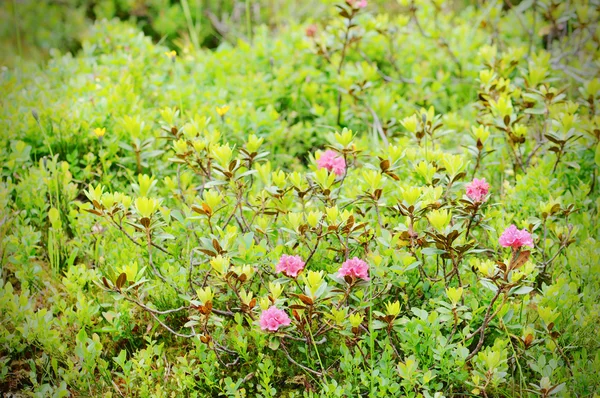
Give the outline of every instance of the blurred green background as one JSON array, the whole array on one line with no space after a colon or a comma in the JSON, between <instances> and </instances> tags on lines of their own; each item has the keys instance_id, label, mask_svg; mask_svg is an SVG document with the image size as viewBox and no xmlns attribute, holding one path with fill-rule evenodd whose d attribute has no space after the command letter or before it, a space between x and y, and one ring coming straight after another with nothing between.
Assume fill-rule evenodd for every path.
<instances>
[{"instance_id":1,"label":"blurred green background","mask_svg":"<svg viewBox=\"0 0 600 398\"><path fill-rule=\"evenodd\" d=\"M79 49L81 40L88 28L96 20L116 18L133 22L147 35L151 36L156 42L162 42L174 49L189 45L197 47L214 48L224 41L235 43L240 39L247 38L250 27L266 24L273 32L292 21L318 20L331 14L335 0L311 0L307 1L285 0L111 0L3 0L0 7L0 64L13 67L17 59L45 60L52 49L75 52ZM370 1L369 10L375 13L379 11L393 14L401 8L396 0ZM454 2L454 7L462 7L475 1L462 0Z\"/></svg>"}]
</instances>

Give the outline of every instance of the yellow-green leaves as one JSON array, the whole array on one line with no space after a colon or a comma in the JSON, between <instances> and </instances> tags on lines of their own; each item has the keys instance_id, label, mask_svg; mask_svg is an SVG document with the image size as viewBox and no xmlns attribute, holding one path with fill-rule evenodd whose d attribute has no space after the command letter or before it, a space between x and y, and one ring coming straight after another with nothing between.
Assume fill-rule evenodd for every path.
<instances>
[{"instance_id":1,"label":"yellow-green leaves","mask_svg":"<svg viewBox=\"0 0 600 398\"><path fill-rule=\"evenodd\" d=\"M138 261L132 261L127 264L117 269L119 276L121 273L125 273L127 281L135 282L137 279L139 271L139 266L137 262ZM145 268L142 268L142 273L144 269Z\"/></svg>"},{"instance_id":2,"label":"yellow-green leaves","mask_svg":"<svg viewBox=\"0 0 600 398\"><path fill-rule=\"evenodd\" d=\"M315 182L324 190L329 190L335 182L336 178L336 173L330 172L324 168L319 168L315 173Z\"/></svg>"},{"instance_id":3,"label":"yellow-green leaves","mask_svg":"<svg viewBox=\"0 0 600 398\"><path fill-rule=\"evenodd\" d=\"M143 174L139 174L138 177L138 185L139 195L142 196L148 196L152 188L156 185L156 181L154 176L151 177L147 175Z\"/></svg>"},{"instance_id":4,"label":"yellow-green leaves","mask_svg":"<svg viewBox=\"0 0 600 398\"><path fill-rule=\"evenodd\" d=\"M362 314L358 313L354 313L349 316L349 320L351 325L353 328L357 328L363 322L364 318L364 317Z\"/></svg>"},{"instance_id":5,"label":"yellow-green leaves","mask_svg":"<svg viewBox=\"0 0 600 398\"><path fill-rule=\"evenodd\" d=\"M179 109L178 109L174 107L166 107L159 110L159 113L163 121L169 126L173 126L177 123L175 119L179 116ZM174 51L170 52L174 54Z\"/></svg>"},{"instance_id":6,"label":"yellow-green leaves","mask_svg":"<svg viewBox=\"0 0 600 398\"><path fill-rule=\"evenodd\" d=\"M547 202L540 202L540 208L541 214L544 219L548 217L553 215L560 210L561 206L561 202L560 198L555 199L550 196L550 200Z\"/></svg>"},{"instance_id":7,"label":"yellow-green leaves","mask_svg":"<svg viewBox=\"0 0 600 398\"><path fill-rule=\"evenodd\" d=\"M472 129L472 133L475 138L481 141L482 144L485 144L488 139L490 135L490 131L488 127L486 126L476 126L478 127L473 126Z\"/></svg>"},{"instance_id":8,"label":"yellow-green leaves","mask_svg":"<svg viewBox=\"0 0 600 398\"><path fill-rule=\"evenodd\" d=\"M433 179L433 177L436 171L436 169L433 165L428 162L424 161L422 161L415 165L415 171L424 179L427 184L431 184Z\"/></svg>"},{"instance_id":9,"label":"yellow-green leaves","mask_svg":"<svg viewBox=\"0 0 600 398\"><path fill-rule=\"evenodd\" d=\"M264 141L264 138L260 138L255 135L256 134L251 134L248 138L246 145L246 150L247 148L248 152L253 153L257 152L260 147Z\"/></svg>"},{"instance_id":10,"label":"yellow-green leaves","mask_svg":"<svg viewBox=\"0 0 600 398\"><path fill-rule=\"evenodd\" d=\"M554 322L557 319L559 315L558 311L556 311L556 309L546 306L538 305L537 310L538 314L547 326Z\"/></svg>"},{"instance_id":11,"label":"yellow-green leaves","mask_svg":"<svg viewBox=\"0 0 600 398\"><path fill-rule=\"evenodd\" d=\"M489 84L493 79L495 75L494 71L491 69L485 69L480 71L479 76L480 82L485 85Z\"/></svg>"},{"instance_id":12,"label":"yellow-green leaves","mask_svg":"<svg viewBox=\"0 0 600 398\"><path fill-rule=\"evenodd\" d=\"M251 265L245 264L241 266L237 266L233 268L233 272L237 275L239 281L243 283L249 280L253 277L255 273L255 269Z\"/></svg>"},{"instance_id":13,"label":"yellow-green leaves","mask_svg":"<svg viewBox=\"0 0 600 398\"><path fill-rule=\"evenodd\" d=\"M402 189L402 190L401 194L402 198L406 203L406 204L410 206L414 206L419 199L420 197L422 192L422 188L417 186L409 186Z\"/></svg>"},{"instance_id":14,"label":"yellow-green leaves","mask_svg":"<svg viewBox=\"0 0 600 398\"><path fill-rule=\"evenodd\" d=\"M494 261L488 259L482 260L474 258L470 260L471 266L475 267L482 275L489 278L494 276L498 270L496 265Z\"/></svg>"},{"instance_id":15,"label":"yellow-green leaves","mask_svg":"<svg viewBox=\"0 0 600 398\"><path fill-rule=\"evenodd\" d=\"M495 59L497 54L497 46L485 45L480 48L479 55L482 59L487 65L492 65L495 63Z\"/></svg>"},{"instance_id":16,"label":"yellow-green leaves","mask_svg":"<svg viewBox=\"0 0 600 398\"><path fill-rule=\"evenodd\" d=\"M195 151L199 154L206 148L206 144L205 140L201 139L197 139L193 141L192 142L192 147L193 145ZM179 152L176 147L176 150L179 154Z\"/></svg>"},{"instance_id":17,"label":"yellow-green leaves","mask_svg":"<svg viewBox=\"0 0 600 398\"><path fill-rule=\"evenodd\" d=\"M367 169L363 171L363 177L365 181L368 185L371 191L372 192L373 192L381 187L382 175L379 171Z\"/></svg>"},{"instance_id":18,"label":"yellow-green leaves","mask_svg":"<svg viewBox=\"0 0 600 398\"><path fill-rule=\"evenodd\" d=\"M320 290L323 290L322 286L327 284L326 283L323 278L325 273L322 271L310 271L302 273L303 282L306 286L307 292L310 296L314 297L317 296L317 292Z\"/></svg>"},{"instance_id":19,"label":"yellow-green leaves","mask_svg":"<svg viewBox=\"0 0 600 398\"><path fill-rule=\"evenodd\" d=\"M347 314L348 310L347 307L344 307L340 309L332 308L330 317L332 318L336 325L340 326L343 325L347 318Z\"/></svg>"},{"instance_id":20,"label":"yellow-green leaves","mask_svg":"<svg viewBox=\"0 0 600 398\"><path fill-rule=\"evenodd\" d=\"M431 225L439 232L443 232L450 222L452 217L452 212L446 209L440 209L431 211L426 215Z\"/></svg>"},{"instance_id":21,"label":"yellow-green leaves","mask_svg":"<svg viewBox=\"0 0 600 398\"><path fill-rule=\"evenodd\" d=\"M445 154L442 159L442 162L447 172L451 179L455 177L464 169L465 165L464 160L463 162L463 157L459 155Z\"/></svg>"},{"instance_id":22,"label":"yellow-green leaves","mask_svg":"<svg viewBox=\"0 0 600 398\"><path fill-rule=\"evenodd\" d=\"M329 224L336 224L339 214L339 210L337 206L333 206L325 209L326 211L326 219Z\"/></svg>"},{"instance_id":23,"label":"yellow-green leaves","mask_svg":"<svg viewBox=\"0 0 600 398\"><path fill-rule=\"evenodd\" d=\"M406 117L401 121L402 126L408 131L414 134L417 130L419 123L419 119L417 115L413 114L412 116Z\"/></svg>"},{"instance_id":24,"label":"yellow-green leaves","mask_svg":"<svg viewBox=\"0 0 600 398\"><path fill-rule=\"evenodd\" d=\"M533 62L529 61L529 70L527 75L525 76L527 80L529 87L536 88L546 77L548 73L548 65Z\"/></svg>"},{"instance_id":25,"label":"yellow-green leaves","mask_svg":"<svg viewBox=\"0 0 600 398\"><path fill-rule=\"evenodd\" d=\"M513 112L513 108L511 99L505 95L501 95L496 102L492 98L489 102L494 113L494 114L503 118L507 116L511 116Z\"/></svg>"},{"instance_id":26,"label":"yellow-green leaves","mask_svg":"<svg viewBox=\"0 0 600 398\"><path fill-rule=\"evenodd\" d=\"M456 288L452 287L446 289L446 294L448 297L453 306L456 307L458 303L461 299L463 294L463 288L461 287Z\"/></svg>"},{"instance_id":27,"label":"yellow-green leaves","mask_svg":"<svg viewBox=\"0 0 600 398\"><path fill-rule=\"evenodd\" d=\"M415 374L419 371L418 367L418 363L415 358L412 354L411 356L405 359L405 362L399 362L397 368L400 378L408 380L412 380Z\"/></svg>"},{"instance_id":28,"label":"yellow-green leaves","mask_svg":"<svg viewBox=\"0 0 600 398\"><path fill-rule=\"evenodd\" d=\"M62 224L60 220L60 214L59 210L53 207L51 208L50 208L48 212L48 216L50 223L52 226L52 228L57 229L61 228Z\"/></svg>"},{"instance_id":29,"label":"yellow-green leaves","mask_svg":"<svg viewBox=\"0 0 600 398\"><path fill-rule=\"evenodd\" d=\"M132 138L139 138L141 137L145 127L145 122L143 122L139 115L131 116L125 115L122 120L122 125L126 133Z\"/></svg>"},{"instance_id":30,"label":"yellow-green leaves","mask_svg":"<svg viewBox=\"0 0 600 398\"><path fill-rule=\"evenodd\" d=\"M346 128L344 128L341 133L336 132L334 135L335 141L344 148L349 148L352 142L353 138L353 131Z\"/></svg>"},{"instance_id":31,"label":"yellow-green leaves","mask_svg":"<svg viewBox=\"0 0 600 398\"><path fill-rule=\"evenodd\" d=\"M88 189L88 190L84 191L89 200L93 202L101 203L101 198L103 193L104 187L100 184L99 184L94 188L91 184Z\"/></svg>"},{"instance_id":32,"label":"yellow-green leaves","mask_svg":"<svg viewBox=\"0 0 600 398\"><path fill-rule=\"evenodd\" d=\"M295 171L291 173L287 175L287 177L289 181L297 190L304 191L308 189L308 185L305 176L299 172Z\"/></svg>"},{"instance_id":33,"label":"yellow-green leaves","mask_svg":"<svg viewBox=\"0 0 600 398\"><path fill-rule=\"evenodd\" d=\"M215 189L206 189L203 194L204 202L208 207L211 212L214 212L222 203L224 199L223 195Z\"/></svg>"},{"instance_id":34,"label":"yellow-green leaves","mask_svg":"<svg viewBox=\"0 0 600 398\"><path fill-rule=\"evenodd\" d=\"M291 228L295 231L297 231L300 225L302 224L303 220L303 214L298 212L291 212L289 213L288 214L288 221Z\"/></svg>"},{"instance_id":35,"label":"yellow-green leaves","mask_svg":"<svg viewBox=\"0 0 600 398\"><path fill-rule=\"evenodd\" d=\"M595 78L588 81L585 85L585 96L588 97L595 98L599 96L600 94L600 80L599 78Z\"/></svg>"},{"instance_id":36,"label":"yellow-green leaves","mask_svg":"<svg viewBox=\"0 0 600 398\"><path fill-rule=\"evenodd\" d=\"M253 297L253 293L250 291L247 292L244 288L242 288L239 293L240 298L243 304L250 306Z\"/></svg>"},{"instance_id":37,"label":"yellow-green leaves","mask_svg":"<svg viewBox=\"0 0 600 398\"><path fill-rule=\"evenodd\" d=\"M188 146L187 141L183 139L178 139L180 140L173 141L173 148L176 154L179 155L183 156L187 154L188 150Z\"/></svg>"},{"instance_id":38,"label":"yellow-green leaves","mask_svg":"<svg viewBox=\"0 0 600 398\"><path fill-rule=\"evenodd\" d=\"M442 197L443 191L443 187L441 186L434 187L432 186L426 186L422 191L421 201L425 203L422 205L426 206L433 203L437 202Z\"/></svg>"},{"instance_id":39,"label":"yellow-green leaves","mask_svg":"<svg viewBox=\"0 0 600 398\"><path fill-rule=\"evenodd\" d=\"M159 206L159 201L153 198L142 197L136 198L134 205L136 209L141 216L145 218L149 218L155 213Z\"/></svg>"},{"instance_id":40,"label":"yellow-green leaves","mask_svg":"<svg viewBox=\"0 0 600 398\"><path fill-rule=\"evenodd\" d=\"M513 133L516 137L521 138L526 137L528 129L527 128L525 125L519 124L518 123L513 126Z\"/></svg>"},{"instance_id":41,"label":"yellow-green leaves","mask_svg":"<svg viewBox=\"0 0 600 398\"><path fill-rule=\"evenodd\" d=\"M187 122L189 123L185 123L183 127L182 128L183 134L186 138L190 140L194 139L198 136L200 132L196 124Z\"/></svg>"},{"instance_id":42,"label":"yellow-green leaves","mask_svg":"<svg viewBox=\"0 0 600 398\"><path fill-rule=\"evenodd\" d=\"M402 158L403 154L404 154L404 150L402 147L394 145L389 145L387 148L390 161L391 164L393 165Z\"/></svg>"},{"instance_id":43,"label":"yellow-green leaves","mask_svg":"<svg viewBox=\"0 0 600 398\"><path fill-rule=\"evenodd\" d=\"M216 272L218 276L223 277L226 275L229 270L230 261L229 257L225 257L221 255L220 255L213 257L210 261L211 268Z\"/></svg>"},{"instance_id":44,"label":"yellow-green leaves","mask_svg":"<svg viewBox=\"0 0 600 398\"><path fill-rule=\"evenodd\" d=\"M399 315L400 313L400 302L397 300L393 302L387 302L386 305L386 314L395 317Z\"/></svg>"},{"instance_id":45,"label":"yellow-green leaves","mask_svg":"<svg viewBox=\"0 0 600 398\"><path fill-rule=\"evenodd\" d=\"M103 193L102 197L101 198L101 202L102 206L106 209L111 209L114 205L117 202L115 198L115 194L107 193Z\"/></svg>"},{"instance_id":46,"label":"yellow-green leaves","mask_svg":"<svg viewBox=\"0 0 600 398\"><path fill-rule=\"evenodd\" d=\"M286 174L281 170L279 170L275 172L272 172L272 180L274 185L279 188L283 188L286 184Z\"/></svg>"},{"instance_id":47,"label":"yellow-green leaves","mask_svg":"<svg viewBox=\"0 0 600 398\"><path fill-rule=\"evenodd\" d=\"M314 228L316 227L323 216L323 213L319 211L312 211L307 214L307 222L310 227Z\"/></svg>"},{"instance_id":48,"label":"yellow-green leaves","mask_svg":"<svg viewBox=\"0 0 600 398\"><path fill-rule=\"evenodd\" d=\"M430 108L424 109L426 108L421 108L419 112L421 119L427 121L432 122L435 116L435 110L433 106L428 107Z\"/></svg>"},{"instance_id":49,"label":"yellow-green leaves","mask_svg":"<svg viewBox=\"0 0 600 398\"><path fill-rule=\"evenodd\" d=\"M262 163L263 164L258 163L254 166L262 183L266 185L270 185L271 181L271 163L269 161Z\"/></svg>"},{"instance_id":50,"label":"yellow-green leaves","mask_svg":"<svg viewBox=\"0 0 600 398\"><path fill-rule=\"evenodd\" d=\"M269 291L273 300L274 301L278 299L281 295L283 291L283 286L280 284L276 282L270 282L269 285Z\"/></svg>"},{"instance_id":51,"label":"yellow-green leaves","mask_svg":"<svg viewBox=\"0 0 600 398\"><path fill-rule=\"evenodd\" d=\"M117 203L119 203L126 209L128 209L131 205L133 201L133 200L130 196L117 192L116 191L113 195L114 199Z\"/></svg>"},{"instance_id":52,"label":"yellow-green leaves","mask_svg":"<svg viewBox=\"0 0 600 398\"><path fill-rule=\"evenodd\" d=\"M233 155L233 151L228 143L223 145L216 145L212 146L212 150L211 153L221 167L226 168L228 167Z\"/></svg>"},{"instance_id":53,"label":"yellow-green leaves","mask_svg":"<svg viewBox=\"0 0 600 398\"><path fill-rule=\"evenodd\" d=\"M200 288L196 289L196 292L198 300L204 305L208 304L207 303L212 301L214 297L214 294L210 286L208 286L204 288Z\"/></svg>"}]
</instances>

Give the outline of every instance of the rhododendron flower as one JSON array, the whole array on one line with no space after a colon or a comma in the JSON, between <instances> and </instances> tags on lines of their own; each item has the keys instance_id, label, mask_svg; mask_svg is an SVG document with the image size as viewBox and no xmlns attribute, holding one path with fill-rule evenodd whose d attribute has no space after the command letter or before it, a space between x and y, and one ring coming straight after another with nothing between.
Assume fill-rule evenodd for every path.
<instances>
[{"instance_id":1,"label":"rhododendron flower","mask_svg":"<svg viewBox=\"0 0 600 398\"><path fill-rule=\"evenodd\" d=\"M348 4L353 7L358 8L364 8L368 5L368 1L366 0L346 0L347 4Z\"/></svg>"},{"instance_id":2,"label":"rhododendron flower","mask_svg":"<svg viewBox=\"0 0 600 398\"><path fill-rule=\"evenodd\" d=\"M279 309L275 306L271 306L271 307L261 313L259 322L262 330L276 331L282 326L289 326L291 322L290 318L288 316L284 311Z\"/></svg>"},{"instance_id":3,"label":"rhododendron flower","mask_svg":"<svg viewBox=\"0 0 600 398\"><path fill-rule=\"evenodd\" d=\"M476 202L482 202L486 195L488 194L490 186L486 181L485 178L480 179L474 178L473 181L466 186L466 195L471 199Z\"/></svg>"},{"instance_id":4,"label":"rhododendron flower","mask_svg":"<svg viewBox=\"0 0 600 398\"><path fill-rule=\"evenodd\" d=\"M332 150L327 150L322 153L317 162L318 167L327 169L329 171L333 171L337 175L343 175L346 168L346 164L344 158L334 151Z\"/></svg>"},{"instance_id":5,"label":"rhododendron flower","mask_svg":"<svg viewBox=\"0 0 600 398\"><path fill-rule=\"evenodd\" d=\"M341 268L338 271L338 275L342 277L349 276L356 278L360 278L365 280L369 280L368 272L369 266L366 262L356 257L352 259L348 260L343 263Z\"/></svg>"},{"instance_id":6,"label":"rhododendron flower","mask_svg":"<svg viewBox=\"0 0 600 398\"><path fill-rule=\"evenodd\" d=\"M299 256L292 256L283 254L281 257L279 262L276 267L276 272L281 272L285 275L293 278L297 277L299 272L304 269L305 263Z\"/></svg>"},{"instance_id":7,"label":"rhododendron flower","mask_svg":"<svg viewBox=\"0 0 600 398\"><path fill-rule=\"evenodd\" d=\"M513 249L517 249L523 246L528 246L533 247L533 242L531 234L525 229L519 231L515 225L511 225L503 232L499 239L499 244L504 247L512 247Z\"/></svg>"},{"instance_id":8,"label":"rhododendron flower","mask_svg":"<svg viewBox=\"0 0 600 398\"><path fill-rule=\"evenodd\" d=\"M316 35L318 28L316 24L311 24L306 28L306 32L305 32L307 37L313 37Z\"/></svg>"}]
</instances>

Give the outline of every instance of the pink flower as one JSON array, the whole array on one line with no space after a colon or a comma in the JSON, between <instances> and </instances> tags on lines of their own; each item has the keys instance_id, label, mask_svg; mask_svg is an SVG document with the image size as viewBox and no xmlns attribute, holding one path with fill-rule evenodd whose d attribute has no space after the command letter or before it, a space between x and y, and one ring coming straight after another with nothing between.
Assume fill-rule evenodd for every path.
<instances>
[{"instance_id":1,"label":"pink flower","mask_svg":"<svg viewBox=\"0 0 600 398\"><path fill-rule=\"evenodd\" d=\"M466 189L466 195L471 199L476 202L482 202L486 195L488 194L490 186L486 181L485 178L479 179L475 178L471 183L467 184Z\"/></svg>"},{"instance_id":2,"label":"pink flower","mask_svg":"<svg viewBox=\"0 0 600 398\"><path fill-rule=\"evenodd\" d=\"M525 229L519 231L515 225L511 225L503 232L499 239L499 244L504 247L512 247L513 249L517 249L523 246L533 247L533 242L531 234Z\"/></svg>"},{"instance_id":3,"label":"pink flower","mask_svg":"<svg viewBox=\"0 0 600 398\"><path fill-rule=\"evenodd\" d=\"M348 260L343 263L341 267L338 271L338 275L342 277L349 276L356 278L360 278L365 280L369 280L368 269L369 271L369 265L364 261L356 257L352 259Z\"/></svg>"},{"instance_id":4,"label":"pink flower","mask_svg":"<svg viewBox=\"0 0 600 398\"><path fill-rule=\"evenodd\" d=\"M271 306L269 309L265 310L261 313L259 322L262 330L277 331L280 326L289 326L291 322L290 318L288 316L284 311L279 309L275 306Z\"/></svg>"},{"instance_id":5,"label":"pink flower","mask_svg":"<svg viewBox=\"0 0 600 398\"><path fill-rule=\"evenodd\" d=\"M346 165L345 161L343 157L338 155L335 151L331 150L327 150L322 153L317 161L318 168L324 168L329 171L333 171L337 175L343 175L345 171Z\"/></svg>"},{"instance_id":6,"label":"pink flower","mask_svg":"<svg viewBox=\"0 0 600 398\"><path fill-rule=\"evenodd\" d=\"M316 24L311 24L306 28L306 32L305 33L307 37L313 37L316 35L318 28Z\"/></svg>"},{"instance_id":7,"label":"pink flower","mask_svg":"<svg viewBox=\"0 0 600 398\"><path fill-rule=\"evenodd\" d=\"M352 7L357 8L364 8L368 5L368 1L366 0L346 0L346 3Z\"/></svg>"},{"instance_id":8,"label":"pink flower","mask_svg":"<svg viewBox=\"0 0 600 398\"><path fill-rule=\"evenodd\" d=\"M299 256L292 256L283 254L281 257L279 262L276 267L276 272L281 272L286 276L294 278L298 276L298 273L304 269L305 263Z\"/></svg>"}]
</instances>

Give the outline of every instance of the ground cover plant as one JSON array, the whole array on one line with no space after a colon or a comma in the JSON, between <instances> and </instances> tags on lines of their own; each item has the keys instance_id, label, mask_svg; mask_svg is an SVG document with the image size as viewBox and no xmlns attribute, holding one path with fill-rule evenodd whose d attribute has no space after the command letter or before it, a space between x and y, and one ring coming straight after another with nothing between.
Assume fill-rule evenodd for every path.
<instances>
[{"instance_id":1,"label":"ground cover plant","mask_svg":"<svg viewBox=\"0 0 600 398\"><path fill-rule=\"evenodd\" d=\"M265 11L263 3L234 3L266 12L265 19L249 18L226 29L237 33L210 49L202 47L199 13L186 16L187 2L176 2L172 36L163 41L132 12L130 2L96 2L114 20L99 19L86 29L64 30L66 41L45 60L32 60L17 49L1 71L0 204L0 391L6 396L209 397L494 396L597 396L600 392L600 244L599 240L600 88L597 2L527 1L519 2L451 3L435 0L402 0L392 3L351 0L320 3L279 25L288 11ZM44 5L63 19L65 4ZM146 11L161 10L159 2L148 2Z\"/></svg>"}]
</instances>

